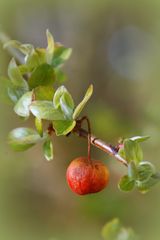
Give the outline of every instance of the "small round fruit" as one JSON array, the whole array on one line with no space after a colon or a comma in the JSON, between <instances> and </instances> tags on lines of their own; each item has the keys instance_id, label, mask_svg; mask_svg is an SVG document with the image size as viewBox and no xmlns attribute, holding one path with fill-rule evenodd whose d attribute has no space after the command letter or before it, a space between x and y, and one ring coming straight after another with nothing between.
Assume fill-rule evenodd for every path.
<instances>
[{"instance_id":1,"label":"small round fruit","mask_svg":"<svg viewBox=\"0 0 160 240\"><path fill-rule=\"evenodd\" d=\"M76 194L82 195L99 192L100 191L104 189L108 184L109 180L109 172L107 167L100 161L95 160L91 160L91 163L89 162L87 157L80 157L73 160L68 167L67 170L66 176L68 184L73 192L78 193Z\"/></svg>"}]
</instances>

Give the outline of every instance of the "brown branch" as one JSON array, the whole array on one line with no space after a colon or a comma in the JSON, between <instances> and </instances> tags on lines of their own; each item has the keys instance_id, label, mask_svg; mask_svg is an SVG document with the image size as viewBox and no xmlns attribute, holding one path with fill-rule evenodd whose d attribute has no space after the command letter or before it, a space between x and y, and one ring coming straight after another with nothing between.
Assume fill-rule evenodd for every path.
<instances>
[{"instance_id":1,"label":"brown branch","mask_svg":"<svg viewBox=\"0 0 160 240\"><path fill-rule=\"evenodd\" d=\"M93 135L92 134L90 140L92 145L96 147L117 159L117 160L126 166L128 166L127 161L120 156L114 148L110 145L109 145L102 140L98 138ZM85 130L81 128L77 128L73 131L78 134L79 137L82 137L87 139L88 137L88 132Z\"/></svg>"}]
</instances>

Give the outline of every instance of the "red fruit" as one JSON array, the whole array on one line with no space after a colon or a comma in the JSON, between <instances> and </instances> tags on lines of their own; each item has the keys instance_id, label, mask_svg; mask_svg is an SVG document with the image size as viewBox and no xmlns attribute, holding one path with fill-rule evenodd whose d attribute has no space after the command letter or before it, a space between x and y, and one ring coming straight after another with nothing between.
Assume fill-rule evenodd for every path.
<instances>
[{"instance_id":1,"label":"red fruit","mask_svg":"<svg viewBox=\"0 0 160 240\"><path fill-rule=\"evenodd\" d=\"M68 167L66 175L67 181L72 191L80 195L82 195L99 192L100 191L106 187L109 181L109 173L108 169L102 162L94 160L91 160L91 163L89 162L87 157L80 157L73 160Z\"/></svg>"}]
</instances>

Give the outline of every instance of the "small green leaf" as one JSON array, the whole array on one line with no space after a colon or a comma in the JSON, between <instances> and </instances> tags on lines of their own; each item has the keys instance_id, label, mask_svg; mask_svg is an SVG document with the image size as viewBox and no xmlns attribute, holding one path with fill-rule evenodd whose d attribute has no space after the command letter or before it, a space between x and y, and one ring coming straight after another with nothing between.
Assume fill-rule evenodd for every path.
<instances>
[{"instance_id":1,"label":"small green leaf","mask_svg":"<svg viewBox=\"0 0 160 240\"><path fill-rule=\"evenodd\" d=\"M59 87L56 91L53 98L53 104L56 109L59 108L60 104L60 99L64 93L68 92L66 88L62 85L62 86Z\"/></svg>"},{"instance_id":2,"label":"small green leaf","mask_svg":"<svg viewBox=\"0 0 160 240\"><path fill-rule=\"evenodd\" d=\"M30 106L30 110L34 116L41 119L49 120L53 121L51 120L65 120L65 116L64 115L59 109L55 109L53 106L53 103L49 101L34 101Z\"/></svg>"},{"instance_id":3,"label":"small green leaf","mask_svg":"<svg viewBox=\"0 0 160 240\"><path fill-rule=\"evenodd\" d=\"M45 138L41 138L39 134L34 130L30 128L17 128L13 130L9 133L8 141L12 148L17 151L24 151L35 145L35 144Z\"/></svg>"},{"instance_id":4,"label":"small green leaf","mask_svg":"<svg viewBox=\"0 0 160 240\"><path fill-rule=\"evenodd\" d=\"M56 76L56 80L59 85L63 84L67 79L67 76L64 74L65 73L58 68L56 68L55 71Z\"/></svg>"},{"instance_id":5,"label":"small green leaf","mask_svg":"<svg viewBox=\"0 0 160 240\"><path fill-rule=\"evenodd\" d=\"M26 55L30 54L31 50L32 52L34 48L33 49L33 45L29 44L23 44L20 42L15 40L11 40L7 42L2 46L5 48L7 48L11 46L18 49L19 50L25 55Z\"/></svg>"},{"instance_id":6,"label":"small green leaf","mask_svg":"<svg viewBox=\"0 0 160 240\"><path fill-rule=\"evenodd\" d=\"M32 91L25 93L18 101L15 106L14 109L15 113L20 116L23 117L29 117L30 113L29 107L32 101L32 97L33 93Z\"/></svg>"},{"instance_id":7,"label":"small green leaf","mask_svg":"<svg viewBox=\"0 0 160 240\"><path fill-rule=\"evenodd\" d=\"M52 86L41 86L37 87L34 89L35 99L36 100L43 100L52 101L54 94L54 90Z\"/></svg>"},{"instance_id":8,"label":"small green leaf","mask_svg":"<svg viewBox=\"0 0 160 240\"><path fill-rule=\"evenodd\" d=\"M135 184L135 181L132 179L128 177L130 176L126 175L121 178L119 183L118 186L120 190L124 191L128 192L126 191L130 191L134 188Z\"/></svg>"},{"instance_id":9,"label":"small green leaf","mask_svg":"<svg viewBox=\"0 0 160 240\"><path fill-rule=\"evenodd\" d=\"M7 92L10 99L13 103L17 103L19 99L23 96L26 91L23 89L18 87L14 87L16 86L10 84L7 89Z\"/></svg>"},{"instance_id":10,"label":"small green leaf","mask_svg":"<svg viewBox=\"0 0 160 240\"><path fill-rule=\"evenodd\" d=\"M73 119L77 119L77 118L83 109L87 102L90 98L93 92L93 85L90 85L83 99L75 109L73 115Z\"/></svg>"},{"instance_id":11,"label":"small green leaf","mask_svg":"<svg viewBox=\"0 0 160 240\"><path fill-rule=\"evenodd\" d=\"M42 138L43 136L43 129L42 120L41 119L36 117L35 120L35 124L37 131Z\"/></svg>"},{"instance_id":12,"label":"small green leaf","mask_svg":"<svg viewBox=\"0 0 160 240\"><path fill-rule=\"evenodd\" d=\"M152 163L145 161L141 162L140 162L137 168L138 172L137 180L141 182L145 182L148 181L151 176L155 174L156 171L154 165Z\"/></svg>"},{"instance_id":13,"label":"small green leaf","mask_svg":"<svg viewBox=\"0 0 160 240\"><path fill-rule=\"evenodd\" d=\"M36 48L35 51L38 57L39 66L40 65L46 63L46 49L42 48Z\"/></svg>"},{"instance_id":14,"label":"small green leaf","mask_svg":"<svg viewBox=\"0 0 160 240\"><path fill-rule=\"evenodd\" d=\"M49 139L48 139L44 142L43 149L44 155L46 159L46 160L51 161L49 160L53 160L53 144L51 140Z\"/></svg>"},{"instance_id":15,"label":"small green leaf","mask_svg":"<svg viewBox=\"0 0 160 240\"><path fill-rule=\"evenodd\" d=\"M28 82L30 89L37 88L35 87L42 86L46 86L50 85L52 86L55 80L55 75L54 70L50 65L46 64L41 64L43 65L38 66L33 72L31 76L28 80Z\"/></svg>"},{"instance_id":16,"label":"small green leaf","mask_svg":"<svg viewBox=\"0 0 160 240\"><path fill-rule=\"evenodd\" d=\"M11 40L5 44L5 47L11 46L15 48L16 48L22 52L25 56L24 61L25 59L25 64L21 65L24 67L19 67L23 75L25 73L27 69L31 71L36 67L37 67L41 64L45 62L45 55L43 50L43 54L42 55L42 50L40 53L39 49L34 49L33 45L29 44L23 44L17 41L13 40Z\"/></svg>"},{"instance_id":17,"label":"small green leaf","mask_svg":"<svg viewBox=\"0 0 160 240\"><path fill-rule=\"evenodd\" d=\"M8 69L8 75L14 85L15 86L21 88L22 88L27 91L28 91L28 85L26 81L21 74L21 73L14 59L13 57L9 64Z\"/></svg>"},{"instance_id":18,"label":"small green leaf","mask_svg":"<svg viewBox=\"0 0 160 240\"><path fill-rule=\"evenodd\" d=\"M106 224L105 225L102 230L102 236L104 240L136 240L140 239L138 237L131 228L124 228L121 224L119 220L119 219L116 218Z\"/></svg>"},{"instance_id":19,"label":"small green leaf","mask_svg":"<svg viewBox=\"0 0 160 240\"><path fill-rule=\"evenodd\" d=\"M138 173L137 172L137 168L134 162L135 161L131 161L128 165L128 177L131 179L136 180Z\"/></svg>"},{"instance_id":20,"label":"small green leaf","mask_svg":"<svg viewBox=\"0 0 160 240\"><path fill-rule=\"evenodd\" d=\"M52 63L53 67L58 67L62 65L62 63L63 65L65 61L68 60L71 55L72 51L72 49L70 48L66 48L62 46L55 48L54 57L53 55Z\"/></svg>"},{"instance_id":21,"label":"small green leaf","mask_svg":"<svg viewBox=\"0 0 160 240\"><path fill-rule=\"evenodd\" d=\"M143 160L143 154L142 150L140 146L136 141L132 141L131 139L125 139L124 142L124 148L126 159L128 162L133 161L137 164L138 163Z\"/></svg>"},{"instance_id":22,"label":"small green leaf","mask_svg":"<svg viewBox=\"0 0 160 240\"><path fill-rule=\"evenodd\" d=\"M121 228L121 230L119 234L117 239L114 240L139 240L138 236L136 235L135 235L134 231L130 228L125 229L127 228Z\"/></svg>"},{"instance_id":23,"label":"small green leaf","mask_svg":"<svg viewBox=\"0 0 160 240\"><path fill-rule=\"evenodd\" d=\"M150 137L151 136L135 136L131 138L130 139L130 140L135 141L138 143L148 140Z\"/></svg>"},{"instance_id":24,"label":"small green leaf","mask_svg":"<svg viewBox=\"0 0 160 240\"><path fill-rule=\"evenodd\" d=\"M72 131L76 124L76 121L53 121L53 125L57 136L63 135L67 135L68 133Z\"/></svg>"},{"instance_id":25,"label":"small green leaf","mask_svg":"<svg viewBox=\"0 0 160 240\"><path fill-rule=\"evenodd\" d=\"M54 50L54 40L52 35L49 31L48 29L46 32L46 33L48 45L46 51L46 60L48 64L51 64L53 56Z\"/></svg>"},{"instance_id":26,"label":"small green leaf","mask_svg":"<svg viewBox=\"0 0 160 240\"><path fill-rule=\"evenodd\" d=\"M7 93L10 99L13 103L17 103L20 98L27 92L24 88L18 87L17 87L11 83L9 85L8 84Z\"/></svg>"},{"instance_id":27,"label":"small green leaf","mask_svg":"<svg viewBox=\"0 0 160 240\"><path fill-rule=\"evenodd\" d=\"M19 65L18 67L20 71L21 74L23 75L28 73L29 71L28 66L25 64L21 64L23 65Z\"/></svg>"},{"instance_id":28,"label":"small green leaf","mask_svg":"<svg viewBox=\"0 0 160 240\"><path fill-rule=\"evenodd\" d=\"M58 109L60 107L62 111L66 117L68 119L72 119L73 112L74 106L74 102L72 98L72 97L68 91L64 86L60 86L56 91L53 98L53 103L55 108Z\"/></svg>"},{"instance_id":29,"label":"small green leaf","mask_svg":"<svg viewBox=\"0 0 160 240\"><path fill-rule=\"evenodd\" d=\"M138 189L141 193L145 193L149 191L151 187L152 187L156 184L160 182L160 175L159 173L155 173L155 174L151 176L148 180L149 181L142 181L144 182L138 181L136 181L136 185Z\"/></svg>"},{"instance_id":30,"label":"small green leaf","mask_svg":"<svg viewBox=\"0 0 160 240\"><path fill-rule=\"evenodd\" d=\"M10 103L10 99L13 103L16 103L26 91L26 90L20 87L16 87L10 80L11 79L1 76L0 77L0 98L1 100L7 102L5 103Z\"/></svg>"},{"instance_id":31,"label":"small green leaf","mask_svg":"<svg viewBox=\"0 0 160 240\"><path fill-rule=\"evenodd\" d=\"M31 53L30 51L30 54L26 55L25 59L25 63L29 71L31 71L31 72L41 64L44 62L41 62L41 60L38 54L34 49Z\"/></svg>"},{"instance_id":32,"label":"small green leaf","mask_svg":"<svg viewBox=\"0 0 160 240\"><path fill-rule=\"evenodd\" d=\"M117 237L121 229L121 224L119 220L119 219L116 218L106 224L105 225L102 230L102 237L106 240L117 240Z\"/></svg>"},{"instance_id":33,"label":"small green leaf","mask_svg":"<svg viewBox=\"0 0 160 240\"><path fill-rule=\"evenodd\" d=\"M72 119L73 111L74 107L74 103L72 98L70 94L67 92L66 92L61 96L60 101L60 105L61 109L64 114L68 119Z\"/></svg>"}]
</instances>

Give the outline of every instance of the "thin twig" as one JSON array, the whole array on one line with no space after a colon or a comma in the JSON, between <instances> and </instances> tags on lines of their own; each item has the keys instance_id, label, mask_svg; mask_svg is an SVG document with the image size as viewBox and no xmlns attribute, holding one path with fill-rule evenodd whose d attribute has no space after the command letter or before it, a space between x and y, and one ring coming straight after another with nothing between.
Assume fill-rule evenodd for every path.
<instances>
[{"instance_id":1,"label":"thin twig","mask_svg":"<svg viewBox=\"0 0 160 240\"><path fill-rule=\"evenodd\" d=\"M98 148L117 159L117 160L126 166L128 166L127 161L121 157L113 147L109 145L105 142L102 140L98 138L93 135L92 134L90 140L92 145ZM85 130L81 128L76 128L75 132L77 133L79 137L82 137L87 139L88 137L88 132Z\"/></svg>"}]
</instances>

